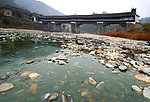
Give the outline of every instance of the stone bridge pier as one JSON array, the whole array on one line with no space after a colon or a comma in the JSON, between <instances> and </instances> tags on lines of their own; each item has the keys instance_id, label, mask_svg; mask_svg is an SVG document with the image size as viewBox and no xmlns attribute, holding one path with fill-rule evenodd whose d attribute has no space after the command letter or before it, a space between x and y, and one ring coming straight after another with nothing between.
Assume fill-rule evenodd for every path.
<instances>
[{"instance_id":1,"label":"stone bridge pier","mask_svg":"<svg viewBox=\"0 0 150 102\"><path fill-rule=\"evenodd\" d=\"M61 32L61 24L60 24L56 22L49 22L48 25L49 31L54 32Z\"/></svg>"},{"instance_id":2,"label":"stone bridge pier","mask_svg":"<svg viewBox=\"0 0 150 102\"><path fill-rule=\"evenodd\" d=\"M77 34L81 33L80 32L80 24L77 22L71 22L71 32Z\"/></svg>"},{"instance_id":3,"label":"stone bridge pier","mask_svg":"<svg viewBox=\"0 0 150 102\"><path fill-rule=\"evenodd\" d=\"M80 25L85 24L93 24L97 26L97 33L105 33L105 24L104 26L103 22L99 22L95 23L96 22L91 23L87 22L81 23L83 22L71 22L71 32L77 34L81 33L80 32Z\"/></svg>"},{"instance_id":4,"label":"stone bridge pier","mask_svg":"<svg viewBox=\"0 0 150 102\"><path fill-rule=\"evenodd\" d=\"M97 33L100 34L105 33L105 27L103 23L104 22L97 22Z\"/></svg>"},{"instance_id":5,"label":"stone bridge pier","mask_svg":"<svg viewBox=\"0 0 150 102\"><path fill-rule=\"evenodd\" d=\"M84 22L68 22L66 23L71 24L71 33L79 34L80 32L80 25L85 24L95 24L93 25L97 26L97 32L98 34L102 34L105 33L105 27L110 25L111 24L118 24L126 29L127 29L135 24L131 23L123 22L89 22L91 23L87 22L82 23ZM49 31L54 32L61 32L61 24L63 23L59 22L50 22L48 23Z\"/></svg>"}]
</instances>

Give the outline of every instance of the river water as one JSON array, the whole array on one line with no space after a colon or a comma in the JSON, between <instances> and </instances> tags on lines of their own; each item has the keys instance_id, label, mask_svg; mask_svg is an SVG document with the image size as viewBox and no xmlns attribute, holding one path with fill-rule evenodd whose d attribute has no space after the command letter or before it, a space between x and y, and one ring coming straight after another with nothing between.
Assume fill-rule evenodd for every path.
<instances>
[{"instance_id":1,"label":"river water","mask_svg":"<svg viewBox=\"0 0 150 102\"><path fill-rule=\"evenodd\" d=\"M4 80L0 80L0 84L6 82L13 83L15 86L15 88L9 91L0 94L0 102L42 102L42 96L48 92L53 93L59 93L60 90L66 94L70 94L74 100L74 102L148 102L148 100L141 94L131 90L131 85L135 84L140 86L145 84L133 78L134 73L133 71L121 72L118 74L112 74L111 69L107 68L99 63L98 61L94 60L94 56L88 54L83 52L81 56L71 56L74 52L68 49L61 49L60 44L62 43L48 41L44 40L37 40L26 37L18 40L12 41L11 39L7 39L6 42L1 42L0 47L0 76L10 76ZM48 63L47 59L61 55L64 55L65 53L70 62L65 65L60 65L53 63ZM40 74L42 76L38 80L32 81L27 77L22 77L18 75L25 71L32 71ZM88 83L88 78L91 77L98 83L104 81L96 90L96 86L92 85ZM30 90L30 85L34 83L38 84L37 91L34 95ZM35 60L35 63L29 64L22 64L31 60ZM59 53L54 52L59 49ZM86 95L83 95L83 92L86 92ZM54 102L60 102L59 98L58 100Z\"/></svg>"}]
</instances>

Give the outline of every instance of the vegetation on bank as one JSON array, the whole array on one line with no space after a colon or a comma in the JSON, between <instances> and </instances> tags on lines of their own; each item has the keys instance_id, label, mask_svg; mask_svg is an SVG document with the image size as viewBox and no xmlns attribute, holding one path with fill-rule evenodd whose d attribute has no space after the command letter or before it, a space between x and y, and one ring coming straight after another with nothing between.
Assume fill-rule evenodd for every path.
<instances>
[{"instance_id":1,"label":"vegetation on bank","mask_svg":"<svg viewBox=\"0 0 150 102\"><path fill-rule=\"evenodd\" d=\"M143 40L150 41L150 34L138 33L133 33L120 32L116 32L112 33L100 34L101 35L116 37L125 38L136 40Z\"/></svg>"},{"instance_id":2,"label":"vegetation on bank","mask_svg":"<svg viewBox=\"0 0 150 102\"><path fill-rule=\"evenodd\" d=\"M110 36L114 37L118 37L131 39L138 40L143 40L150 41L150 23L147 23L143 24L140 28L139 26L135 26L131 28L126 31L118 32L109 33L101 34L100 35Z\"/></svg>"}]
</instances>

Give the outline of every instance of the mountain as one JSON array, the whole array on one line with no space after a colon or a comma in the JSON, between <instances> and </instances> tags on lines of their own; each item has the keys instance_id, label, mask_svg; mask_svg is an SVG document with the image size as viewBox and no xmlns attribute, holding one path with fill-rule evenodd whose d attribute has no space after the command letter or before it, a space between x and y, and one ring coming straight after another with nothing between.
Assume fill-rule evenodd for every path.
<instances>
[{"instance_id":1,"label":"mountain","mask_svg":"<svg viewBox=\"0 0 150 102\"><path fill-rule=\"evenodd\" d=\"M15 2L19 7L24 8L28 10L33 13L33 12L36 13L42 14L45 15L62 15L64 14L60 12L47 5L42 2L35 0L14 0L14 4Z\"/></svg>"},{"instance_id":2,"label":"mountain","mask_svg":"<svg viewBox=\"0 0 150 102\"><path fill-rule=\"evenodd\" d=\"M0 5L6 4L9 5L22 8L25 9L26 9L33 13L36 13L44 15L62 15L64 14L60 12L47 5L42 2L35 0L0 0Z\"/></svg>"},{"instance_id":3,"label":"mountain","mask_svg":"<svg viewBox=\"0 0 150 102\"><path fill-rule=\"evenodd\" d=\"M138 21L143 24L146 23L150 23L150 17L144 17L146 18L142 18Z\"/></svg>"}]
</instances>

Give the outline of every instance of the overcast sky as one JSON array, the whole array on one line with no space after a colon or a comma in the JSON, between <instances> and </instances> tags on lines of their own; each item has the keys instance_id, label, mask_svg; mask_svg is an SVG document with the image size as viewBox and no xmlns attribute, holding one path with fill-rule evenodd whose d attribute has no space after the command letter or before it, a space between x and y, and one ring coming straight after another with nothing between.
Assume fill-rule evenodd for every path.
<instances>
[{"instance_id":1,"label":"overcast sky","mask_svg":"<svg viewBox=\"0 0 150 102\"><path fill-rule=\"evenodd\" d=\"M94 13L92 12L99 13L103 13L101 12L106 11L108 13L113 13L126 12L130 12L133 7L137 8L137 14L141 16L142 17L150 17L150 0L39 0L37 1L41 1L57 10L67 15L71 15L78 14L76 15L84 14L86 15Z\"/></svg>"}]
</instances>

